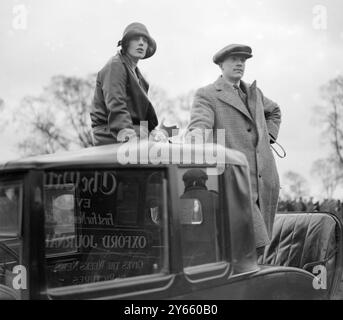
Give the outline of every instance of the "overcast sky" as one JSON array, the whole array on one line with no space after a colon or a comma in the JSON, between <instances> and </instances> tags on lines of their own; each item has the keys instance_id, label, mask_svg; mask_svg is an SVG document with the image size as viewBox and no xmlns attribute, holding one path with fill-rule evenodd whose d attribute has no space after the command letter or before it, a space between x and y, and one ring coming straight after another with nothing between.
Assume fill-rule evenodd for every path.
<instances>
[{"instance_id":1,"label":"overcast sky","mask_svg":"<svg viewBox=\"0 0 343 320\"><path fill-rule=\"evenodd\" d=\"M319 195L320 191L310 175L310 168L314 160L328 156L328 149L322 141L320 128L313 126L313 106L319 102L319 87L343 72L343 45L342 0L291 0L248 0L244 1L222 0L58 0L1 0L0 8L0 98L4 99L7 108L14 108L25 95L39 93L54 74L84 76L98 71L116 51L116 44L127 24L136 21L146 24L150 33L156 40L158 48L156 54L150 59L140 62L140 67L150 82L166 89L171 97L213 82L221 72L212 61L213 54L229 43L242 43L252 46L254 57L247 62L244 80L251 83L255 80L265 95L279 104L282 110L283 120L278 141L287 149L287 158L277 161L281 177L288 169L300 172L311 182L314 195ZM8 126L0 135L1 161L17 157L14 146L20 135L15 135ZM18 17L24 8L27 12L26 27Z\"/></svg>"}]
</instances>

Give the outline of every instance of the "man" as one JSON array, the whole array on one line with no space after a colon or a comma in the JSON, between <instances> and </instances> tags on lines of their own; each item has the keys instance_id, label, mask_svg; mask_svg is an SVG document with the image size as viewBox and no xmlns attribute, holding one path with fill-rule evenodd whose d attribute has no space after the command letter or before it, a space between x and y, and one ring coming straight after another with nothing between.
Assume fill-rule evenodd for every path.
<instances>
[{"instance_id":1,"label":"man","mask_svg":"<svg viewBox=\"0 0 343 320\"><path fill-rule=\"evenodd\" d=\"M217 251L218 245L216 232L217 228L217 224L216 220L218 207L218 194L208 189L206 185L208 178L206 172L198 168L194 168L185 172L183 176L184 185L185 187L183 195L181 195L180 199L190 199L194 204L192 209L193 215L188 223L182 223L183 251L184 266L193 266L208 263L213 263L217 261Z\"/></svg>"},{"instance_id":2,"label":"man","mask_svg":"<svg viewBox=\"0 0 343 320\"><path fill-rule=\"evenodd\" d=\"M314 207L313 198L312 195L307 203L306 208L307 206L307 212L312 212L314 211Z\"/></svg>"},{"instance_id":3,"label":"man","mask_svg":"<svg viewBox=\"0 0 343 320\"><path fill-rule=\"evenodd\" d=\"M191 112L191 120L188 128L190 132L206 129L225 129L225 146L245 153L249 164L253 204L253 219L257 252L258 256L262 253L265 246L269 244L279 195L279 179L275 162L271 149L270 144L276 141L278 135L281 118L280 109L277 104L265 97L261 91L256 85L256 81L250 86L241 80L244 74L246 60L252 57L252 51L249 46L243 45L231 44L216 53L213 58L214 63L220 67L222 74L214 83L200 89L196 92Z\"/></svg>"},{"instance_id":4,"label":"man","mask_svg":"<svg viewBox=\"0 0 343 320\"><path fill-rule=\"evenodd\" d=\"M140 121L147 121L148 125L147 131L145 135L153 130L158 124L158 120L154 109L147 95L149 85L140 72L137 66L139 60L151 57L156 52L156 42L149 34L147 29L142 23L132 23L126 27L121 41L118 42L118 46L121 46L121 50L113 57L106 64L97 75L96 85L92 109L90 114L92 125L94 144L99 145L110 144L127 140L128 137L140 134Z\"/></svg>"}]
</instances>

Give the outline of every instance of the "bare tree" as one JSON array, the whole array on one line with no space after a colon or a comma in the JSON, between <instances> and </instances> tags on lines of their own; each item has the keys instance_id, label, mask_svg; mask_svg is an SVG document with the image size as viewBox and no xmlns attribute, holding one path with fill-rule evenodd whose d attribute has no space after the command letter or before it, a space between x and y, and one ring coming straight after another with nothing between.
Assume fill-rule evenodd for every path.
<instances>
[{"instance_id":1,"label":"bare tree","mask_svg":"<svg viewBox=\"0 0 343 320\"><path fill-rule=\"evenodd\" d=\"M317 118L321 119L321 124L324 128L324 132L326 136L330 142L341 164L343 164L343 76L339 76L334 79L330 80L328 83L321 87L322 104L316 107L316 112Z\"/></svg>"},{"instance_id":2,"label":"bare tree","mask_svg":"<svg viewBox=\"0 0 343 320\"><path fill-rule=\"evenodd\" d=\"M285 191L286 195L288 193L291 197L295 198L307 196L309 192L309 188L307 180L301 175L299 173L292 171L287 171L284 175L284 179L287 191Z\"/></svg>"},{"instance_id":3,"label":"bare tree","mask_svg":"<svg viewBox=\"0 0 343 320\"><path fill-rule=\"evenodd\" d=\"M60 75L52 78L48 86L44 88L41 96L28 96L24 98L15 116L15 120L17 124L17 130L25 135L24 139L19 143L18 147L23 154L53 153L59 150L68 150L72 148L87 147L92 145L92 140L90 120L90 112L95 82L95 75L91 75L85 78L69 77Z\"/></svg>"},{"instance_id":4,"label":"bare tree","mask_svg":"<svg viewBox=\"0 0 343 320\"><path fill-rule=\"evenodd\" d=\"M0 132L6 131L5 130L5 129L8 124L9 117L9 113L7 109L7 107L4 100L1 97L0 99Z\"/></svg>"},{"instance_id":5,"label":"bare tree","mask_svg":"<svg viewBox=\"0 0 343 320\"><path fill-rule=\"evenodd\" d=\"M191 108L194 98L194 96L195 92L193 90L178 96L173 100L174 107L175 105L177 110L178 110L178 115L181 129L185 129L186 128L189 122L190 118L190 114Z\"/></svg>"},{"instance_id":6,"label":"bare tree","mask_svg":"<svg viewBox=\"0 0 343 320\"><path fill-rule=\"evenodd\" d=\"M2 130L4 128L3 117L5 106L4 100L0 98L0 130Z\"/></svg>"},{"instance_id":7,"label":"bare tree","mask_svg":"<svg viewBox=\"0 0 343 320\"><path fill-rule=\"evenodd\" d=\"M337 157L331 157L326 159L320 159L315 161L312 166L311 173L312 175L317 177L320 181L322 185L323 190L325 193L327 198L331 199L335 191L338 186L342 181L343 177L343 173L342 166L338 161Z\"/></svg>"},{"instance_id":8,"label":"bare tree","mask_svg":"<svg viewBox=\"0 0 343 320\"><path fill-rule=\"evenodd\" d=\"M68 150L81 147L87 147L92 145L91 123L89 114L91 109L91 105L94 92L95 80L95 73L85 78L69 77L61 75L52 77L51 81L43 90L39 96L28 96L24 97L14 117L18 133L24 137L18 145L19 149L23 155L27 155L51 153L61 150ZM174 98L170 98L165 90L157 86L151 86L149 92L149 96L156 110L160 125L165 124L168 126L175 124L182 129L186 128L189 118L189 113L193 97L193 91Z\"/></svg>"},{"instance_id":9,"label":"bare tree","mask_svg":"<svg viewBox=\"0 0 343 320\"><path fill-rule=\"evenodd\" d=\"M190 90L188 93L180 95L174 98L170 98L165 90L157 86L151 86L149 90L149 97L156 111L160 124L166 123L166 125L170 125L175 124L181 129L185 129L188 123L191 106L193 100L194 92Z\"/></svg>"},{"instance_id":10,"label":"bare tree","mask_svg":"<svg viewBox=\"0 0 343 320\"><path fill-rule=\"evenodd\" d=\"M171 101L165 89L155 85L151 85L149 89L149 98L153 105L160 123L161 125L166 117L174 117L174 113L172 109L171 111L170 105L171 107Z\"/></svg>"}]
</instances>

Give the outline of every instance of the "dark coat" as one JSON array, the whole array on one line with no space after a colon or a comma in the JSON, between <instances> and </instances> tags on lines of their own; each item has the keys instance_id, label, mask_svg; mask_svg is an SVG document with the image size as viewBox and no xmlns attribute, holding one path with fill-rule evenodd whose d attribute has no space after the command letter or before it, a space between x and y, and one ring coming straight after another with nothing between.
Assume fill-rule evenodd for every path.
<instances>
[{"instance_id":1,"label":"dark coat","mask_svg":"<svg viewBox=\"0 0 343 320\"><path fill-rule=\"evenodd\" d=\"M140 80L140 84L128 65L127 58L120 53L118 53L108 61L108 62L97 75L96 85L91 113L90 113L92 124L93 136L95 145L111 144L117 142L117 135L119 131L125 128L135 129L138 134L140 121L148 121L148 128L151 132L158 124L158 120L154 109L147 95L149 85L138 70L138 76Z\"/></svg>"},{"instance_id":2,"label":"dark coat","mask_svg":"<svg viewBox=\"0 0 343 320\"><path fill-rule=\"evenodd\" d=\"M277 139L281 117L280 109L277 104L266 98L256 86L256 81L250 86L241 81L241 86L247 94L249 111L235 91L221 76L216 82L200 89L196 92L192 108L189 129L191 131L197 128L204 129L225 129L225 141L226 147L240 151L244 153L249 163L253 202L253 219L257 248L269 243L276 211L279 193L279 178L275 162L270 145L270 136Z\"/></svg>"},{"instance_id":3,"label":"dark coat","mask_svg":"<svg viewBox=\"0 0 343 320\"><path fill-rule=\"evenodd\" d=\"M217 261L218 253L218 242L216 232L217 225L218 195L215 193L210 191L205 187L197 186L187 187L184 193L179 199L196 199L200 201L202 217L200 224L182 224L183 250L183 254L185 266L192 266L207 263L212 263Z\"/></svg>"}]
</instances>

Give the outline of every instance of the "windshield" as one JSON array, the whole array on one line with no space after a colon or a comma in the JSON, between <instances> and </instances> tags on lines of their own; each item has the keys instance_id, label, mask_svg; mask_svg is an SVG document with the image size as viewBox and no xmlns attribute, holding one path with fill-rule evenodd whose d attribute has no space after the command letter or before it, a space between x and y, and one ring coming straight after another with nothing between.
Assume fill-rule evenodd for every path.
<instances>
[{"instance_id":1,"label":"windshield","mask_svg":"<svg viewBox=\"0 0 343 320\"><path fill-rule=\"evenodd\" d=\"M0 237L18 237L20 233L19 221L20 221L22 202L22 184L19 182L4 182L0 181Z\"/></svg>"}]
</instances>

